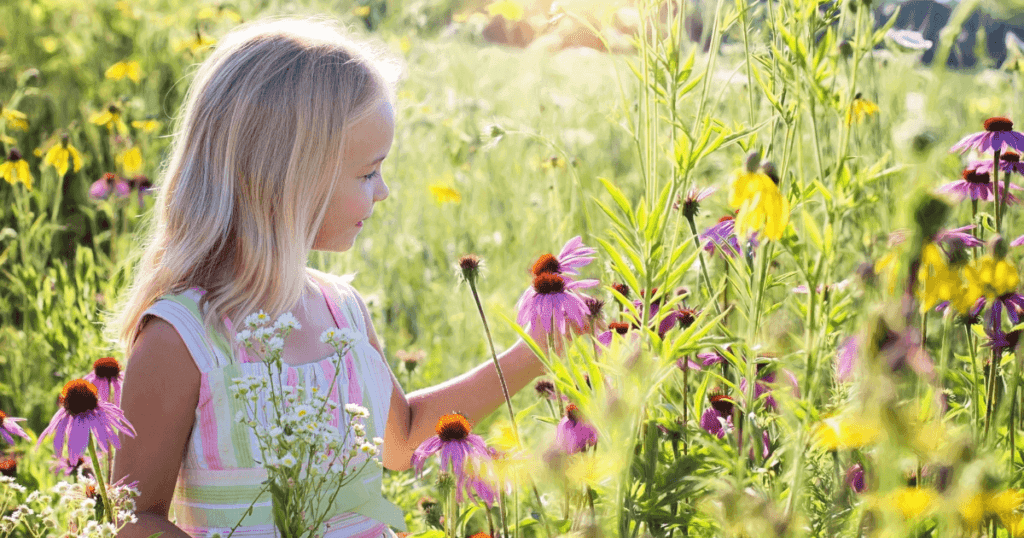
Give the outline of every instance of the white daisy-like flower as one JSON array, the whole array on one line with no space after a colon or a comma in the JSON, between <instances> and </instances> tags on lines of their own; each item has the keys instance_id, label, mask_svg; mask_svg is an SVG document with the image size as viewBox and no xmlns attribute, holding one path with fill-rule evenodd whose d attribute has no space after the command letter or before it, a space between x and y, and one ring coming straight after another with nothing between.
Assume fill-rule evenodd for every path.
<instances>
[{"instance_id":1,"label":"white daisy-like flower","mask_svg":"<svg viewBox=\"0 0 1024 538\"><path fill-rule=\"evenodd\" d=\"M280 316L279 316L274 325L275 328L280 330L287 329L301 329L301 324L293 314L289 312L286 312Z\"/></svg>"},{"instance_id":2,"label":"white daisy-like flower","mask_svg":"<svg viewBox=\"0 0 1024 538\"><path fill-rule=\"evenodd\" d=\"M383 439L380 437L374 437L373 436L372 441L375 445L382 445L383 443Z\"/></svg>"},{"instance_id":3,"label":"white daisy-like flower","mask_svg":"<svg viewBox=\"0 0 1024 538\"><path fill-rule=\"evenodd\" d=\"M290 451L280 458L280 464L287 467L291 467L295 466L298 462L294 455L292 455Z\"/></svg>"},{"instance_id":4,"label":"white daisy-like flower","mask_svg":"<svg viewBox=\"0 0 1024 538\"><path fill-rule=\"evenodd\" d=\"M269 339L266 344L267 350L269 352L274 352L283 350L284 344L284 340L279 336L274 336Z\"/></svg>"},{"instance_id":5,"label":"white daisy-like flower","mask_svg":"<svg viewBox=\"0 0 1024 538\"><path fill-rule=\"evenodd\" d=\"M251 339L252 335L252 331L248 329L244 329L236 334L236 341L240 343L244 343Z\"/></svg>"},{"instance_id":6,"label":"white daisy-like flower","mask_svg":"<svg viewBox=\"0 0 1024 538\"><path fill-rule=\"evenodd\" d=\"M262 309L257 312L246 317L243 324L252 329L263 326L270 322L270 316Z\"/></svg>"},{"instance_id":7,"label":"white daisy-like flower","mask_svg":"<svg viewBox=\"0 0 1024 538\"><path fill-rule=\"evenodd\" d=\"M303 404L296 407L294 412L297 417L301 418L315 414L315 410L311 406Z\"/></svg>"},{"instance_id":8,"label":"white daisy-like flower","mask_svg":"<svg viewBox=\"0 0 1024 538\"><path fill-rule=\"evenodd\" d=\"M264 341L274 336L275 332L274 328L266 327L261 327L254 330L253 333L254 339L257 341Z\"/></svg>"},{"instance_id":9,"label":"white daisy-like flower","mask_svg":"<svg viewBox=\"0 0 1024 538\"><path fill-rule=\"evenodd\" d=\"M321 335L320 342L329 344L333 342L335 338L338 333L338 330L334 328L327 328Z\"/></svg>"},{"instance_id":10,"label":"white daisy-like flower","mask_svg":"<svg viewBox=\"0 0 1024 538\"><path fill-rule=\"evenodd\" d=\"M360 405L352 403L345 404L345 412L354 417L362 417L364 418L369 416L369 412L368 409Z\"/></svg>"}]
</instances>

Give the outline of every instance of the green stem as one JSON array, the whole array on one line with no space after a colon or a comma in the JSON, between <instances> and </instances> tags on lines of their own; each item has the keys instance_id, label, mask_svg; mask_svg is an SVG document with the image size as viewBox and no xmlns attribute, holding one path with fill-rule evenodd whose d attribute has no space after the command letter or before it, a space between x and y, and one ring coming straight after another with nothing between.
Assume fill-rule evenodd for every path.
<instances>
[{"instance_id":1,"label":"green stem","mask_svg":"<svg viewBox=\"0 0 1024 538\"><path fill-rule=\"evenodd\" d=\"M972 403L974 418L973 424L975 424L975 441L977 441L977 425L981 424L980 409L981 402L978 388L979 384L977 360L973 337L970 326L965 324L964 327L967 340L967 345L971 361L972 369Z\"/></svg>"},{"instance_id":2,"label":"green stem","mask_svg":"<svg viewBox=\"0 0 1024 538\"><path fill-rule=\"evenodd\" d=\"M105 510L106 519L113 525L117 525L114 519L114 511L107 492L105 481L96 451L95 447L95 443L92 433L89 434L88 448L94 471L97 484Z\"/></svg>"},{"instance_id":3,"label":"green stem","mask_svg":"<svg viewBox=\"0 0 1024 538\"><path fill-rule=\"evenodd\" d=\"M507 405L511 423L516 440L517 445L521 445L518 427L516 423L515 414L511 403L509 391L501 368L498 360L491 333L478 293L476 285L475 277L467 279L469 284L484 327L487 339L491 352L491 356L498 375L505 401Z\"/></svg>"}]
</instances>

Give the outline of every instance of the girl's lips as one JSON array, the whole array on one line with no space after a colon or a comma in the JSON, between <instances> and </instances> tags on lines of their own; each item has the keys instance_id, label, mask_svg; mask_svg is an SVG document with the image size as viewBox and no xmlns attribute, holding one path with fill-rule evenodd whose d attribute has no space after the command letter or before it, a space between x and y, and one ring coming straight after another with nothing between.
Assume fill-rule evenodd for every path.
<instances>
[{"instance_id":1,"label":"girl's lips","mask_svg":"<svg viewBox=\"0 0 1024 538\"><path fill-rule=\"evenodd\" d=\"M357 222L356 226L358 227L362 227L363 225L363 221L358 221L360 222Z\"/></svg>"}]
</instances>

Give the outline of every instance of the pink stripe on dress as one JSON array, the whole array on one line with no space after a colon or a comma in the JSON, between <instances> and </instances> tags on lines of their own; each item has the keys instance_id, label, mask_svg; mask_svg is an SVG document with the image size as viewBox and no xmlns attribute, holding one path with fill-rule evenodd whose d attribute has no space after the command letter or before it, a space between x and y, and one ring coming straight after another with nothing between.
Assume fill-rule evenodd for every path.
<instances>
[{"instance_id":1,"label":"pink stripe on dress","mask_svg":"<svg viewBox=\"0 0 1024 538\"><path fill-rule=\"evenodd\" d=\"M323 372L329 386L333 385L331 390L328 396L329 400L340 406L339 388L336 383L332 383L329 381L335 379L337 372L332 362L330 361L323 361L322 366ZM339 413L331 413L330 426L339 427Z\"/></svg>"},{"instance_id":2,"label":"pink stripe on dress","mask_svg":"<svg viewBox=\"0 0 1024 538\"><path fill-rule=\"evenodd\" d=\"M358 376L351 350L344 357L348 382L348 398L350 403L354 403L359 405L363 405L363 398ZM330 300L326 290L322 284L318 281L317 283L320 288L336 326L340 328L350 328L346 319L340 312L332 300Z\"/></svg>"},{"instance_id":3,"label":"pink stripe on dress","mask_svg":"<svg viewBox=\"0 0 1024 538\"><path fill-rule=\"evenodd\" d=\"M210 469L221 469L225 467L221 460L218 439L218 429L216 417L213 408L214 403L209 386L209 375L204 372L201 376L200 393L199 400L206 403L199 408L199 430L204 458Z\"/></svg>"}]
</instances>

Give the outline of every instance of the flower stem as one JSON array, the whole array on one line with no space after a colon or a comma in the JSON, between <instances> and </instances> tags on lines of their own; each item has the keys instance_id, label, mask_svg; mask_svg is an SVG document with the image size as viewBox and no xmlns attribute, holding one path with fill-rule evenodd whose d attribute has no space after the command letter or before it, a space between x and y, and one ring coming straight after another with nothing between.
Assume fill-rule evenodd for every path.
<instances>
[{"instance_id":1,"label":"flower stem","mask_svg":"<svg viewBox=\"0 0 1024 538\"><path fill-rule=\"evenodd\" d=\"M109 499L104 478L96 452L94 439L90 431L88 444L88 448L97 484L105 510L106 518L111 524L116 525L114 520L113 507Z\"/></svg>"},{"instance_id":2,"label":"flower stem","mask_svg":"<svg viewBox=\"0 0 1024 538\"><path fill-rule=\"evenodd\" d=\"M1002 233L1001 223L1003 210L1005 206L1003 202L1006 198L1006 191L1009 185L1009 174L1007 174L1006 188L1003 191L1002 196L1000 196L998 183L999 173L1000 149L995 149L993 156L993 162L992 179L995 190L995 207L996 233Z\"/></svg>"},{"instance_id":3,"label":"flower stem","mask_svg":"<svg viewBox=\"0 0 1024 538\"><path fill-rule=\"evenodd\" d=\"M972 405L974 416L974 425L980 424L980 394L978 388L978 375L977 358L971 331L970 326L965 324L964 326L967 340L967 345L970 356L972 368L972 375L973 379L971 384L973 393L972 400ZM975 430L975 438L977 438L977 433Z\"/></svg>"},{"instance_id":4,"label":"flower stem","mask_svg":"<svg viewBox=\"0 0 1024 538\"><path fill-rule=\"evenodd\" d=\"M517 445L521 444L518 428L507 385L501 368L497 356L489 326L479 297L476 285L475 278L468 279L468 281L484 327L487 339L491 352L491 356L498 375L504 397L509 413L511 423L516 440Z\"/></svg>"}]
</instances>

